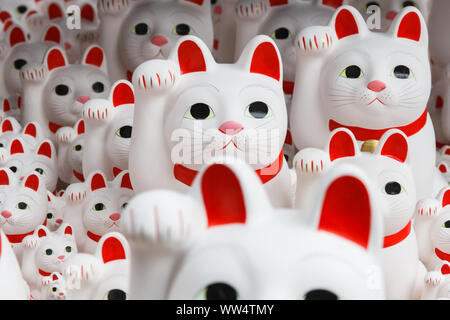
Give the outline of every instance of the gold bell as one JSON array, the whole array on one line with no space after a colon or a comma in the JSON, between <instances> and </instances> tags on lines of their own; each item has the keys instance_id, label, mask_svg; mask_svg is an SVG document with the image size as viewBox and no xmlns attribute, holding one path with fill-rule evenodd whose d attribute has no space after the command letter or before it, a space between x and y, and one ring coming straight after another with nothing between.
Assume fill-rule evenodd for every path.
<instances>
[{"instance_id":1,"label":"gold bell","mask_svg":"<svg viewBox=\"0 0 450 320\"><path fill-rule=\"evenodd\" d=\"M367 152L372 153L375 151L379 141L377 140L367 140L362 144L361 149L362 152Z\"/></svg>"}]
</instances>

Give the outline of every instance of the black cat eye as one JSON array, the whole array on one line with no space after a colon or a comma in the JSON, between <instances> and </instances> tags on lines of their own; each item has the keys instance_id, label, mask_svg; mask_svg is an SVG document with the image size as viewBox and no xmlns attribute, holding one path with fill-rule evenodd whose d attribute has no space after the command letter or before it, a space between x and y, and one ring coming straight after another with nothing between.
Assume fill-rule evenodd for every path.
<instances>
[{"instance_id":1,"label":"black cat eye","mask_svg":"<svg viewBox=\"0 0 450 320\"><path fill-rule=\"evenodd\" d=\"M17 167L13 166L9 168L13 173L16 173L17 171Z\"/></svg>"},{"instance_id":2,"label":"black cat eye","mask_svg":"<svg viewBox=\"0 0 450 320\"><path fill-rule=\"evenodd\" d=\"M28 208L28 205L24 202L19 202L17 206L20 210L24 210Z\"/></svg>"},{"instance_id":3,"label":"black cat eye","mask_svg":"<svg viewBox=\"0 0 450 320\"><path fill-rule=\"evenodd\" d=\"M94 209L97 211L101 211L105 209L105 205L102 203L97 203L96 205L95 203Z\"/></svg>"},{"instance_id":4,"label":"black cat eye","mask_svg":"<svg viewBox=\"0 0 450 320\"><path fill-rule=\"evenodd\" d=\"M283 27L282 27L275 30L272 35L272 38L279 40L281 40L288 39L290 36L291 35L289 30L287 28Z\"/></svg>"},{"instance_id":5,"label":"black cat eye","mask_svg":"<svg viewBox=\"0 0 450 320\"><path fill-rule=\"evenodd\" d=\"M402 189L401 185L397 182L390 182L385 185L385 192L390 195L397 195L401 193Z\"/></svg>"},{"instance_id":6,"label":"black cat eye","mask_svg":"<svg viewBox=\"0 0 450 320\"><path fill-rule=\"evenodd\" d=\"M211 113L211 109L210 108L207 104L201 103L197 103L193 105L192 105L190 109L190 114L194 120L204 120L210 117Z\"/></svg>"},{"instance_id":7,"label":"black cat eye","mask_svg":"<svg viewBox=\"0 0 450 320\"><path fill-rule=\"evenodd\" d=\"M74 148L74 150L78 152L82 150L82 146L80 145L76 145Z\"/></svg>"},{"instance_id":8,"label":"black cat eye","mask_svg":"<svg viewBox=\"0 0 450 320\"><path fill-rule=\"evenodd\" d=\"M323 289L315 289L317 290L312 290L307 293L304 298L306 300L338 300L338 296L334 293L330 291Z\"/></svg>"},{"instance_id":9,"label":"black cat eye","mask_svg":"<svg viewBox=\"0 0 450 320\"><path fill-rule=\"evenodd\" d=\"M353 79L357 79L359 78L363 75L362 70L361 68L355 65L352 65L348 67L340 74L345 78Z\"/></svg>"},{"instance_id":10,"label":"black cat eye","mask_svg":"<svg viewBox=\"0 0 450 320\"><path fill-rule=\"evenodd\" d=\"M266 103L259 101L255 102L254 102L249 105L248 110L249 114L254 118L258 119L262 119L266 117L268 115L269 111L269 109Z\"/></svg>"},{"instance_id":11,"label":"black cat eye","mask_svg":"<svg viewBox=\"0 0 450 320\"><path fill-rule=\"evenodd\" d=\"M179 24L175 26L175 28L174 33L181 36L188 35L191 31L191 29L189 25L185 24Z\"/></svg>"},{"instance_id":12,"label":"black cat eye","mask_svg":"<svg viewBox=\"0 0 450 320\"><path fill-rule=\"evenodd\" d=\"M114 290L110 290L107 295L107 300L126 300L126 294L123 290L117 289L112 289Z\"/></svg>"},{"instance_id":13,"label":"black cat eye","mask_svg":"<svg viewBox=\"0 0 450 320\"><path fill-rule=\"evenodd\" d=\"M238 296L238 294L235 288L234 289L231 285L224 283L213 283L215 284L208 285L206 288L205 297L206 295L206 300L237 300Z\"/></svg>"},{"instance_id":14,"label":"black cat eye","mask_svg":"<svg viewBox=\"0 0 450 320\"><path fill-rule=\"evenodd\" d=\"M122 127L116 132L116 133L119 137L127 139L131 138L132 132L132 126L127 125Z\"/></svg>"},{"instance_id":15,"label":"black cat eye","mask_svg":"<svg viewBox=\"0 0 450 320\"><path fill-rule=\"evenodd\" d=\"M145 23L140 23L136 25L133 30L133 33L137 35L145 35L149 33L149 26Z\"/></svg>"},{"instance_id":16,"label":"black cat eye","mask_svg":"<svg viewBox=\"0 0 450 320\"><path fill-rule=\"evenodd\" d=\"M52 249L48 249L45 251L46 255L52 255L53 254L53 250Z\"/></svg>"},{"instance_id":17,"label":"black cat eye","mask_svg":"<svg viewBox=\"0 0 450 320\"><path fill-rule=\"evenodd\" d=\"M23 5L21 5L17 7L17 11L19 14L23 14L28 10L27 6Z\"/></svg>"},{"instance_id":18,"label":"black cat eye","mask_svg":"<svg viewBox=\"0 0 450 320\"><path fill-rule=\"evenodd\" d=\"M55 292L57 292L58 288L57 290L57 287L52 287L52 291Z\"/></svg>"},{"instance_id":19,"label":"black cat eye","mask_svg":"<svg viewBox=\"0 0 450 320\"><path fill-rule=\"evenodd\" d=\"M42 175L44 172L45 171L41 168L36 168L35 171Z\"/></svg>"},{"instance_id":20,"label":"black cat eye","mask_svg":"<svg viewBox=\"0 0 450 320\"><path fill-rule=\"evenodd\" d=\"M104 92L104 84L101 82L95 82L92 86L93 91L97 93L101 93Z\"/></svg>"},{"instance_id":21,"label":"black cat eye","mask_svg":"<svg viewBox=\"0 0 450 320\"><path fill-rule=\"evenodd\" d=\"M14 68L18 70L22 70L20 69L27 64L27 61L23 59L18 59L14 61Z\"/></svg>"},{"instance_id":22,"label":"black cat eye","mask_svg":"<svg viewBox=\"0 0 450 320\"><path fill-rule=\"evenodd\" d=\"M407 79L409 78L411 73L410 69L407 66L401 65L395 67L393 72L395 77L399 79Z\"/></svg>"},{"instance_id":23,"label":"black cat eye","mask_svg":"<svg viewBox=\"0 0 450 320\"><path fill-rule=\"evenodd\" d=\"M64 96L68 94L69 92L69 87L66 85L60 84L55 87L55 91L57 95L62 96Z\"/></svg>"},{"instance_id":24,"label":"black cat eye","mask_svg":"<svg viewBox=\"0 0 450 320\"><path fill-rule=\"evenodd\" d=\"M53 219L53 214L52 213L48 213L47 215L47 219Z\"/></svg>"},{"instance_id":25,"label":"black cat eye","mask_svg":"<svg viewBox=\"0 0 450 320\"><path fill-rule=\"evenodd\" d=\"M68 253L72 252L72 247L70 246L66 246L65 251Z\"/></svg>"}]
</instances>

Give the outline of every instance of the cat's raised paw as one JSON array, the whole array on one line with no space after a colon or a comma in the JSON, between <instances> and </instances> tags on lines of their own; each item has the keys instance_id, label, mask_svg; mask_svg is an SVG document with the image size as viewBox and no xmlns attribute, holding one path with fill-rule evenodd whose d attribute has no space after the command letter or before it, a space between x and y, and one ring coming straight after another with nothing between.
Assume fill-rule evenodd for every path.
<instances>
[{"instance_id":1,"label":"cat's raised paw","mask_svg":"<svg viewBox=\"0 0 450 320\"><path fill-rule=\"evenodd\" d=\"M108 110L111 104L108 100L100 99L92 99L85 103L83 107L83 117L88 119L97 120L106 120L108 117Z\"/></svg>"},{"instance_id":2,"label":"cat's raised paw","mask_svg":"<svg viewBox=\"0 0 450 320\"><path fill-rule=\"evenodd\" d=\"M331 164L330 158L328 154L324 151L319 149L311 148L306 148L297 153L294 159L294 168L298 174L321 174L325 172L330 168Z\"/></svg>"},{"instance_id":3,"label":"cat's raised paw","mask_svg":"<svg viewBox=\"0 0 450 320\"><path fill-rule=\"evenodd\" d=\"M77 134L73 128L69 127L65 127L58 129L58 131L56 133L56 138L59 144L60 143L64 143L66 144L71 142L77 135Z\"/></svg>"},{"instance_id":4,"label":"cat's raised paw","mask_svg":"<svg viewBox=\"0 0 450 320\"><path fill-rule=\"evenodd\" d=\"M31 248L29 249L35 248L38 246L39 242L39 237L35 235L30 235L26 237L25 237L22 242L24 244L26 248Z\"/></svg>"},{"instance_id":5,"label":"cat's raised paw","mask_svg":"<svg viewBox=\"0 0 450 320\"><path fill-rule=\"evenodd\" d=\"M236 3L235 9L235 13L237 17L242 18L256 18L266 13L267 9L271 6L270 5L269 1L265 0L241 0Z\"/></svg>"},{"instance_id":6,"label":"cat's raised paw","mask_svg":"<svg viewBox=\"0 0 450 320\"><path fill-rule=\"evenodd\" d=\"M26 68L22 68L20 75L21 79L25 81L41 81L45 79L46 75L46 68L42 65L38 65L34 64L36 65L31 65Z\"/></svg>"},{"instance_id":7,"label":"cat's raised paw","mask_svg":"<svg viewBox=\"0 0 450 320\"><path fill-rule=\"evenodd\" d=\"M133 84L135 88L141 91L148 92L164 92L171 89L175 84L178 77L178 72L173 62L169 61L161 60L150 60L140 65L135 71L133 75Z\"/></svg>"},{"instance_id":8,"label":"cat's raised paw","mask_svg":"<svg viewBox=\"0 0 450 320\"><path fill-rule=\"evenodd\" d=\"M124 12L130 4L130 0L100 0L99 2L98 0L98 5L99 13L101 13L113 15L122 12Z\"/></svg>"},{"instance_id":9,"label":"cat's raised paw","mask_svg":"<svg viewBox=\"0 0 450 320\"><path fill-rule=\"evenodd\" d=\"M433 272L428 272L425 276L425 285L428 287L435 287L439 285L441 283L442 279L442 275L440 272L436 271L431 271Z\"/></svg>"},{"instance_id":10,"label":"cat's raised paw","mask_svg":"<svg viewBox=\"0 0 450 320\"><path fill-rule=\"evenodd\" d=\"M317 53L324 52L332 48L336 40L334 31L330 27L324 26L315 26L307 28L300 32L297 38L296 42L300 52L309 53Z\"/></svg>"},{"instance_id":11,"label":"cat's raised paw","mask_svg":"<svg viewBox=\"0 0 450 320\"><path fill-rule=\"evenodd\" d=\"M67 199L73 202L82 200L86 197L87 193L87 188L84 183L76 183L69 185L67 189L66 190L65 195Z\"/></svg>"},{"instance_id":12,"label":"cat's raised paw","mask_svg":"<svg viewBox=\"0 0 450 320\"><path fill-rule=\"evenodd\" d=\"M416 214L421 217L432 217L436 216L439 212L441 206L438 200L434 199L425 199L417 202L416 209Z\"/></svg>"}]
</instances>

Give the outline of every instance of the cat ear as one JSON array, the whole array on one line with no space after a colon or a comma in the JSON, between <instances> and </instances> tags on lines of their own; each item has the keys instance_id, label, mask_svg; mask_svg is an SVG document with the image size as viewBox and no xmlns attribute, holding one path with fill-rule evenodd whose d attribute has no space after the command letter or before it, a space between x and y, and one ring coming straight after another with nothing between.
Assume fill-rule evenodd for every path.
<instances>
[{"instance_id":1,"label":"cat ear","mask_svg":"<svg viewBox=\"0 0 450 320\"><path fill-rule=\"evenodd\" d=\"M53 159L54 152L54 148L53 143L49 140L44 140L46 141L42 142L38 148L37 154L40 155Z\"/></svg>"},{"instance_id":2,"label":"cat ear","mask_svg":"<svg viewBox=\"0 0 450 320\"><path fill-rule=\"evenodd\" d=\"M1 133L10 132L14 132L14 127L13 121L16 119L9 117L5 119L4 119L1 124Z\"/></svg>"},{"instance_id":3,"label":"cat ear","mask_svg":"<svg viewBox=\"0 0 450 320\"><path fill-rule=\"evenodd\" d=\"M329 7L337 9L338 8L344 4L344 0L317 0L317 4L320 6L325 7Z\"/></svg>"},{"instance_id":4,"label":"cat ear","mask_svg":"<svg viewBox=\"0 0 450 320\"><path fill-rule=\"evenodd\" d=\"M44 59L44 62L47 67L47 70L50 71L57 68L69 66L68 60L65 54L60 48L56 47L53 47L48 50Z\"/></svg>"},{"instance_id":5,"label":"cat ear","mask_svg":"<svg viewBox=\"0 0 450 320\"><path fill-rule=\"evenodd\" d=\"M440 192L437 198L440 202L442 206L442 208L444 208L448 206L450 206L450 187L447 187L440 191Z\"/></svg>"},{"instance_id":6,"label":"cat ear","mask_svg":"<svg viewBox=\"0 0 450 320\"><path fill-rule=\"evenodd\" d=\"M0 11L0 20L3 24L4 23L8 20L13 18L12 17L11 15L8 11L4 10L2 11Z\"/></svg>"},{"instance_id":7,"label":"cat ear","mask_svg":"<svg viewBox=\"0 0 450 320\"><path fill-rule=\"evenodd\" d=\"M22 154L24 153L24 149L22 141L20 138L17 138L13 140L10 146L10 155L18 154Z\"/></svg>"},{"instance_id":8,"label":"cat ear","mask_svg":"<svg viewBox=\"0 0 450 320\"><path fill-rule=\"evenodd\" d=\"M53 272L51 275L53 281L57 281L62 279L62 275L58 272Z\"/></svg>"},{"instance_id":9,"label":"cat ear","mask_svg":"<svg viewBox=\"0 0 450 320\"><path fill-rule=\"evenodd\" d=\"M317 189L316 194L320 195L312 209L305 217L308 223L318 230L328 232L357 244L367 250L376 250L382 248L383 232L382 215L378 208L376 203L372 186L364 172L355 166L346 165L338 166L332 168L323 179Z\"/></svg>"},{"instance_id":10,"label":"cat ear","mask_svg":"<svg viewBox=\"0 0 450 320\"><path fill-rule=\"evenodd\" d=\"M264 35L259 35L252 39L245 47L239 59L238 63L246 66L246 68L250 73L259 74L275 79L277 81L281 82L282 78L282 63L280 54L275 43L268 37Z\"/></svg>"},{"instance_id":11,"label":"cat ear","mask_svg":"<svg viewBox=\"0 0 450 320\"><path fill-rule=\"evenodd\" d=\"M53 42L60 45L62 44L62 32L59 26L57 25L51 24L53 25L49 25L44 33L43 42Z\"/></svg>"},{"instance_id":12,"label":"cat ear","mask_svg":"<svg viewBox=\"0 0 450 320\"><path fill-rule=\"evenodd\" d=\"M202 40L197 37L193 36L185 36L178 42L175 51L174 50L176 57L171 60L178 61L181 75L197 72L203 72L207 71L208 67L214 63L215 63L210 51L206 45Z\"/></svg>"},{"instance_id":13,"label":"cat ear","mask_svg":"<svg viewBox=\"0 0 450 320\"><path fill-rule=\"evenodd\" d=\"M73 235L73 228L69 225L65 225L63 228L63 234L66 235Z\"/></svg>"},{"instance_id":14,"label":"cat ear","mask_svg":"<svg viewBox=\"0 0 450 320\"><path fill-rule=\"evenodd\" d=\"M9 185L10 183L10 181L8 173L5 169L0 169L0 185Z\"/></svg>"},{"instance_id":15,"label":"cat ear","mask_svg":"<svg viewBox=\"0 0 450 320\"><path fill-rule=\"evenodd\" d=\"M338 40L354 35L358 34L362 35L368 33L368 28L364 19L358 11L357 9L351 6L341 6L335 13L330 23L330 27L334 29Z\"/></svg>"},{"instance_id":16,"label":"cat ear","mask_svg":"<svg viewBox=\"0 0 450 320\"><path fill-rule=\"evenodd\" d=\"M48 236L49 232L48 228L42 225L38 227L35 231L35 235L36 235L40 238Z\"/></svg>"},{"instance_id":17,"label":"cat ear","mask_svg":"<svg viewBox=\"0 0 450 320\"><path fill-rule=\"evenodd\" d=\"M104 264L115 261L125 260L129 259L130 254L130 250L129 245L125 237L121 234L116 232L112 232L105 235L101 238L97 247L96 255L101 258Z\"/></svg>"},{"instance_id":18,"label":"cat ear","mask_svg":"<svg viewBox=\"0 0 450 320\"><path fill-rule=\"evenodd\" d=\"M224 164L216 163L206 167L194 182L193 191L196 197L202 199L206 213L209 227L236 223L245 224L251 219L257 218L271 207L270 201L268 199L260 179L250 167L245 162L237 161L230 164Z\"/></svg>"},{"instance_id":19,"label":"cat ear","mask_svg":"<svg viewBox=\"0 0 450 320\"><path fill-rule=\"evenodd\" d=\"M81 18L90 22L94 22L95 20L96 14L95 10L93 6L89 4L85 4L81 9Z\"/></svg>"},{"instance_id":20,"label":"cat ear","mask_svg":"<svg viewBox=\"0 0 450 320\"><path fill-rule=\"evenodd\" d=\"M111 91L111 99L113 103L114 107L116 107L124 105L134 105L135 101L134 89L131 83L125 80L120 80L115 83Z\"/></svg>"},{"instance_id":21,"label":"cat ear","mask_svg":"<svg viewBox=\"0 0 450 320\"><path fill-rule=\"evenodd\" d=\"M27 135L32 137L35 138L37 137L37 130L36 123L32 122L29 122L24 129L24 135Z\"/></svg>"},{"instance_id":22,"label":"cat ear","mask_svg":"<svg viewBox=\"0 0 450 320\"><path fill-rule=\"evenodd\" d=\"M107 71L105 55L103 50L100 46L96 45L91 45L93 46L88 47L85 52L82 61L83 61L82 65L90 65L96 67L100 69L104 72L106 73Z\"/></svg>"},{"instance_id":23,"label":"cat ear","mask_svg":"<svg viewBox=\"0 0 450 320\"><path fill-rule=\"evenodd\" d=\"M53 2L49 4L47 11L48 17L50 20L59 19L64 17L64 11L62 7L59 3Z\"/></svg>"},{"instance_id":24,"label":"cat ear","mask_svg":"<svg viewBox=\"0 0 450 320\"><path fill-rule=\"evenodd\" d=\"M9 39L9 44L11 48L21 43L25 43L27 42L25 33L21 27L19 26L15 26L9 30L7 39Z\"/></svg>"},{"instance_id":25,"label":"cat ear","mask_svg":"<svg viewBox=\"0 0 450 320\"><path fill-rule=\"evenodd\" d=\"M408 155L408 141L406 136L401 130L393 129L388 131L383 135L378 143L375 153L379 155L389 157L393 159L402 163L406 162Z\"/></svg>"},{"instance_id":26,"label":"cat ear","mask_svg":"<svg viewBox=\"0 0 450 320\"><path fill-rule=\"evenodd\" d=\"M106 179L102 173L98 172L93 174L92 174L90 179L87 181L90 181L90 185L91 191L93 191L105 188L107 187L106 180Z\"/></svg>"},{"instance_id":27,"label":"cat ear","mask_svg":"<svg viewBox=\"0 0 450 320\"><path fill-rule=\"evenodd\" d=\"M116 178L120 179L120 186L121 188L133 190L132 184L131 183L130 176L128 171L124 171L120 173Z\"/></svg>"},{"instance_id":28,"label":"cat ear","mask_svg":"<svg viewBox=\"0 0 450 320\"><path fill-rule=\"evenodd\" d=\"M428 32L426 23L420 11L416 7L409 6L401 11L396 17L392 23L390 31L393 36L401 39L405 39L414 41L418 43L423 47L428 48Z\"/></svg>"},{"instance_id":29,"label":"cat ear","mask_svg":"<svg viewBox=\"0 0 450 320\"><path fill-rule=\"evenodd\" d=\"M180 3L187 4L194 8L198 8L205 12L209 13L211 9L211 1L207 0L178 0L179 2Z\"/></svg>"},{"instance_id":30,"label":"cat ear","mask_svg":"<svg viewBox=\"0 0 450 320\"><path fill-rule=\"evenodd\" d=\"M333 131L330 135L330 139L328 145L328 151L331 161L342 158L347 157L353 157L359 154L359 148L356 140L352 132L345 128L340 128Z\"/></svg>"},{"instance_id":31,"label":"cat ear","mask_svg":"<svg viewBox=\"0 0 450 320\"><path fill-rule=\"evenodd\" d=\"M31 174L26 178L24 186L27 188L34 190L36 192L38 191L40 182L39 177L35 174Z\"/></svg>"},{"instance_id":32,"label":"cat ear","mask_svg":"<svg viewBox=\"0 0 450 320\"><path fill-rule=\"evenodd\" d=\"M3 110L5 113L10 111L11 109L11 107L8 99L6 98L4 98L3 101Z\"/></svg>"},{"instance_id":33,"label":"cat ear","mask_svg":"<svg viewBox=\"0 0 450 320\"><path fill-rule=\"evenodd\" d=\"M81 135L85 134L85 121L82 119L78 121L75 125L76 130L77 134L77 135Z\"/></svg>"}]
</instances>

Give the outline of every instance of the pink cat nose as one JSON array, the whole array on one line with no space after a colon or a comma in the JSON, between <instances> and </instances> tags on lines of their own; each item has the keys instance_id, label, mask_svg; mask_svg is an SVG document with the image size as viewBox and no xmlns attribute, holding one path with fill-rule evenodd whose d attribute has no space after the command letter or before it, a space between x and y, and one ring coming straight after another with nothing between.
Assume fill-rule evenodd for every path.
<instances>
[{"instance_id":1,"label":"pink cat nose","mask_svg":"<svg viewBox=\"0 0 450 320\"><path fill-rule=\"evenodd\" d=\"M24 179L24 176L22 176L18 179L21 181L25 180Z\"/></svg>"},{"instance_id":2,"label":"pink cat nose","mask_svg":"<svg viewBox=\"0 0 450 320\"><path fill-rule=\"evenodd\" d=\"M73 47L72 46L70 43L66 42L65 41L64 46L65 50L69 50Z\"/></svg>"},{"instance_id":3,"label":"pink cat nose","mask_svg":"<svg viewBox=\"0 0 450 320\"><path fill-rule=\"evenodd\" d=\"M217 5L214 9L214 14L219 15L223 14L222 13L222 7L219 5Z\"/></svg>"},{"instance_id":4,"label":"pink cat nose","mask_svg":"<svg viewBox=\"0 0 450 320\"><path fill-rule=\"evenodd\" d=\"M60 291L59 296L64 296L64 293L61 292Z\"/></svg>"},{"instance_id":5,"label":"pink cat nose","mask_svg":"<svg viewBox=\"0 0 450 320\"><path fill-rule=\"evenodd\" d=\"M161 47L168 43L168 41L164 36L158 35L156 36L155 36L151 39L151 43L157 46Z\"/></svg>"},{"instance_id":6,"label":"pink cat nose","mask_svg":"<svg viewBox=\"0 0 450 320\"><path fill-rule=\"evenodd\" d=\"M367 86L368 89L375 92L380 92L386 89L386 84L384 82L377 80L375 81L370 82Z\"/></svg>"},{"instance_id":7,"label":"pink cat nose","mask_svg":"<svg viewBox=\"0 0 450 320\"><path fill-rule=\"evenodd\" d=\"M109 218L114 221L116 221L120 220L121 216L121 214L117 213L115 213L111 215L110 216Z\"/></svg>"},{"instance_id":8,"label":"pink cat nose","mask_svg":"<svg viewBox=\"0 0 450 320\"><path fill-rule=\"evenodd\" d=\"M63 260L65 257L65 255L61 255L57 257L59 260Z\"/></svg>"},{"instance_id":9,"label":"pink cat nose","mask_svg":"<svg viewBox=\"0 0 450 320\"><path fill-rule=\"evenodd\" d=\"M83 104L84 104L91 99L90 98L89 96L79 96L77 99L77 101Z\"/></svg>"},{"instance_id":10,"label":"pink cat nose","mask_svg":"<svg viewBox=\"0 0 450 320\"><path fill-rule=\"evenodd\" d=\"M62 224L63 220L61 219L57 219L56 222L58 224Z\"/></svg>"},{"instance_id":11,"label":"pink cat nose","mask_svg":"<svg viewBox=\"0 0 450 320\"><path fill-rule=\"evenodd\" d=\"M223 133L227 135L234 135L240 132L244 129L242 125L239 123L232 121L227 121L220 126L218 130Z\"/></svg>"},{"instance_id":12,"label":"pink cat nose","mask_svg":"<svg viewBox=\"0 0 450 320\"><path fill-rule=\"evenodd\" d=\"M7 219L11 217L12 215L13 214L9 211L5 210L1 212L1 215L5 218Z\"/></svg>"},{"instance_id":13,"label":"pink cat nose","mask_svg":"<svg viewBox=\"0 0 450 320\"><path fill-rule=\"evenodd\" d=\"M386 15L386 19L389 20L394 20L394 19L397 15L398 13L395 11L389 11Z\"/></svg>"}]
</instances>

